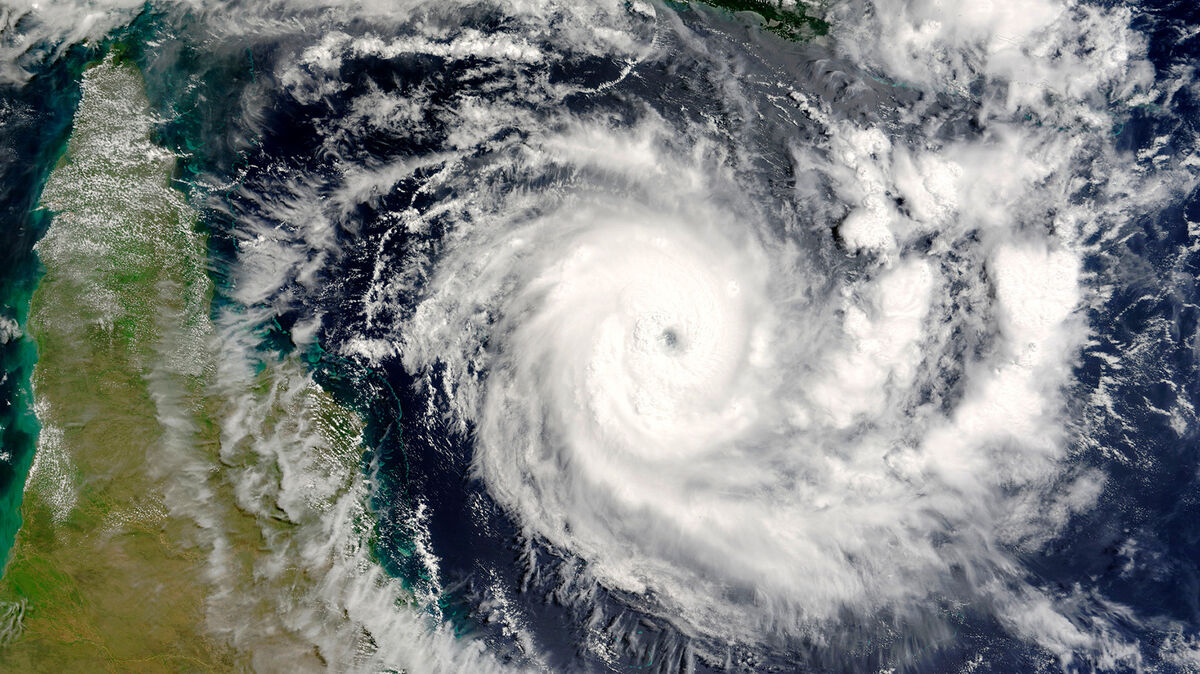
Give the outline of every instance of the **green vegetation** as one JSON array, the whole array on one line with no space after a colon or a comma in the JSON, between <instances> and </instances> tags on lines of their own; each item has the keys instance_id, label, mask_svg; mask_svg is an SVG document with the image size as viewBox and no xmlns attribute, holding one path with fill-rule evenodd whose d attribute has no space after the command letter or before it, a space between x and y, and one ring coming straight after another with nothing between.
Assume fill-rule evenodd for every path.
<instances>
[{"instance_id":1,"label":"green vegetation","mask_svg":"<svg viewBox=\"0 0 1200 674\"><path fill-rule=\"evenodd\" d=\"M197 215L169 182L177 157L150 142L153 124L140 73L132 63L112 56L84 72L82 97L66 152L46 183L41 206L53 212L52 224L37 248L45 273L33 296L28 323L39 352L32 380L41 433L21 508L22 524L0 582L0 671L162 672L249 670L258 656L278 667L320 669L321 655L281 615L317 587L297 536L324 535L319 518L359 480L361 422L312 382L298 357L269 361L247 380L219 381L209 311L213 290L207 271L207 242L197 227ZM284 473L313 475L314 485L283 486ZM219 578L213 574L214 549L222 549Z\"/></svg>"},{"instance_id":2,"label":"green vegetation","mask_svg":"<svg viewBox=\"0 0 1200 674\"><path fill-rule=\"evenodd\" d=\"M174 157L148 142L151 123L137 70L108 61L84 73L83 95L67 150L45 186L42 205L55 213L51 227L37 248L46 272L32 298L29 325L40 353L33 377L35 407L43 427L22 506L22 525L0 585L5 645L0 652L0 668L9 671L171 671L231 668L231 653L202 633L205 587L200 583L203 552L185 544L184 524L172 521L147 468L165 436L149 381L153 377L173 378L195 406L201 403L205 363L195 339L209 331L207 309L210 286L205 271L205 243L194 229L195 217L179 193L167 185ZM216 440L213 424L200 424L196 440Z\"/></svg>"},{"instance_id":3,"label":"green vegetation","mask_svg":"<svg viewBox=\"0 0 1200 674\"><path fill-rule=\"evenodd\" d=\"M792 3L786 3L779 0L698 0L704 4L732 12L750 11L758 14L763 20L764 28L786 39L797 41L808 40L818 36L827 35L830 27L827 21L819 16L819 8L806 6L802 0Z\"/></svg>"}]
</instances>

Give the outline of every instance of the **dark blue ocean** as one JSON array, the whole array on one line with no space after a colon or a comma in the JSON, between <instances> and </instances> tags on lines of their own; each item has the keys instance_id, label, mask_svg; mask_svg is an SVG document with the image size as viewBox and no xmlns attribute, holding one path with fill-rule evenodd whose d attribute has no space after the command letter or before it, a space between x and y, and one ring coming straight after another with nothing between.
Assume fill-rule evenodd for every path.
<instances>
[{"instance_id":1,"label":"dark blue ocean","mask_svg":"<svg viewBox=\"0 0 1200 674\"><path fill-rule=\"evenodd\" d=\"M610 55L572 39L576 19L551 6L534 20L507 5L471 4L451 10L340 11L279 5L279 17L235 3L214 8L152 3L124 15L98 43L70 45L28 16L0 32L10 43L25 30L36 42L13 58L26 77L0 85L0 314L23 325L40 269L32 248L50 222L36 207L42 186L66 144L84 66L115 50L141 70L158 123L155 141L180 155L173 183L199 212L208 241L214 319L246 305L269 308L270 319L252 327L264 354L301 357L324 388L366 420L362 471L372 479L373 556L388 573L435 600L420 609L507 664L556 671L1194 671L1200 635L1200 306L1200 197L1193 187L1200 99L1200 7L1177 1L1102 6L1129 12L1128 29L1144 38L1153 84L1140 99L1103 86L1083 97L1112 124L1079 132L1085 161L1066 164L1076 179L1056 203L1031 199L1014 230L1027 238L1074 209L1096 212L1096 226L1079 228L1080 321L1088 326L1061 389L1059 472L1033 481L1050 492L1093 475L1100 486L1088 504L1069 508L1043 536L988 539L1012 563L989 577L962 560L913 614L898 600L862 612L852 600L822 628L788 631L784 612L757 642L674 617L667 585L640 592L588 576L593 562L521 518L521 506L496 498L475 456L485 417L459 413L461 363L361 345L404 343L420 311L416 297L439 286L438 260L457 258L458 231L552 218L579 192L653 196L652 179L622 176L623 168L580 167L539 147L543 139L589 119L617 133L652 120L666 129L709 129L745 189L710 192L717 206L763 222L763 231L796 237L805 267L821 270L809 297L833 296L840 284L876 279L878 258L850 243L837 175L812 177L799 159L848 123L883 129L893 146L948 147L990 137L983 111L995 102L985 73L966 91L937 87L883 67L827 39L790 41L762 29L753 17L697 4L654 3L652 20L629 7L612 21L656 55L640 59L635 48ZM929 343L945 360L922 361L907 405L950 411L972 395L973 363L998 349L986 283L993 259L970 250L995 235L966 226L948 245L934 228L900 240L889 256L938 254L945 284L946 308L975 316ZM10 547L37 433L28 378L37 356L27 336L0 343L3 453L0 469L0 547ZM1010 618L1005 591L1028 588L1093 641L1034 637ZM493 364L510 352L521 319L474 298L480 353L495 354ZM464 35L520 42L545 57L523 59L447 47ZM1017 105L1012 127L1078 133L1068 118L1051 119L1054 93L1044 109ZM278 249L261 290L246 290L263 259L247 258L266 232L278 232ZM472 189L513 198L503 209L459 204ZM750 612L776 610L767 589L729 602ZM947 549L970 528L948 516L934 549ZM346 177L398 165L406 169L361 189ZM352 45L367 40L427 41L436 47L381 49ZM336 32L335 66L307 53ZM1150 198L1136 192L1167 171L1180 178ZM664 142L681 157L703 142L681 136ZM886 191L887 209L918 208L893 188ZM459 283L469 286L491 268L464 266ZM1025 493L1015 477L997 481L996 494ZM415 101L411 110L372 109L382 101ZM1055 180L1055 169L1030 183L1032 191ZM846 565L873 562L862 552L844 557ZM893 581L920 583L923 571ZM697 569L725 568L708 557ZM521 616L517 630L500 614ZM1117 170L1134 177L1117 187Z\"/></svg>"}]
</instances>

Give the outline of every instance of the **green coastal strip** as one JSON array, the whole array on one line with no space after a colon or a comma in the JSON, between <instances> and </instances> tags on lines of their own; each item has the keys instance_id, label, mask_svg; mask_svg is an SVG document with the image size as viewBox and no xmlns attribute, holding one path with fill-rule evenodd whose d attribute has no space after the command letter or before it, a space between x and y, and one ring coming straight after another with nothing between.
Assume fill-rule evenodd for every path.
<instances>
[{"instance_id":1,"label":"green coastal strip","mask_svg":"<svg viewBox=\"0 0 1200 674\"><path fill-rule=\"evenodd\" d=\"M36 411L42 427L21 510L22 523L0 586L9 621L0 667L8 671L40 671L52 663L69 671L217 669L231 666L230 654L203 635L202 553L182 546L181 524L171 521L148 471L154 447L164 436L148 380L161 358L173 364L172 374L197 402L204 378L203 342L173 339L174 334L205 335L210 288L205 272L205 243L195 229L195 216L180 194L167 185L175 158L149 142L151 123L138 72L107 61L84 72L82 96L66 152L45 186L41 206L55 213L49 230L36 249L46 271L30 303L29 330L38 345L38 361L32 377ZM199 435L214 435L200 426Z\"/></svg>"},{"instance_id":2,"label":"green coastal strip","mask_svg":"<svg viewBox=\"0 0 1200 674\"><path fill-rule=\"evenodd\" d=\"M831 25L821 16L823 7L815 3L808 4L803 0L795 0L788 2L781 0L697 0L702 4L732 12L751 12L761 17L765 29L788 40L799 41L808 40L828 34Z\"/></svg>"},{"instance_id":3,"label":"green coastal strip","mask_svg":"<svg viewBox=\"0 0 1200 674\"><path fill-rule=\"evenodd\" d=\"M81 98L66 151L45 185L41 206L54 217L36 250L45 272L32 298L28 327L39 353L32 377L35 410L42 427L20 510L22 523L0 581L0 671L128 672L243 671L256 669L256 656L301 671L323 668L324 657L299 620L290 622L286 613L307 601L321 610L320 579L306 565L337 563L338 557L304 557L300 537L328 536L321 527L336 501L353 503L361 490L361 421L314 384L299 358L267 359L222 378L217 331L209 318L213 294L206 239L197 226L198 216L170 181L178 157L150 141L154 123L138 68L110 57L84 71ZM308 470L320 478L319 488L307 488Z\"/></svg>"}]
</instances>

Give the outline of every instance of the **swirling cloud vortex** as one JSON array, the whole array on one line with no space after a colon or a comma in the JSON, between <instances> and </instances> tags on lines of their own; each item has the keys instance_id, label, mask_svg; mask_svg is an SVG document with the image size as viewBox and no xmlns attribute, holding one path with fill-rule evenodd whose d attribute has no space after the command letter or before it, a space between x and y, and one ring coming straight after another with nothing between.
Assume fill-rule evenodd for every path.
<instances>
[{"instance_id":1,"label":"swirling cloud vortex","mask_svg":"<svg viewBox=\"0 0 1200 674\"><path fill-rule=\"evenodd\" d=\"M943 283L936 254L902 256L855 278L842 278L803 246L803 237L769 227L759 211L711 161L680 160L638 132L607 130L606 151L589 149L593 128L545 142L557 162L601 178L529 209L514 196L451 239L407 327L404 357L416 372L441 361L453 413L474 431L475 466L487 489L532 536L585 563L594 580L692 632L756 641L816 634L847 615L910 614L922 601L950 590L964 572L984 586L1010 563L995 543L1024 529L1011 504L1051 478L1058 445L1044 431L1055 400L1043 382L1058 370L1074 298L1073 257L1040 244L998 246L988 261L1003 328L1029 351L966 382L955 405L930 400L949 395L937 367L957 319L936 298Z\"/></svg>"}]
</instances>

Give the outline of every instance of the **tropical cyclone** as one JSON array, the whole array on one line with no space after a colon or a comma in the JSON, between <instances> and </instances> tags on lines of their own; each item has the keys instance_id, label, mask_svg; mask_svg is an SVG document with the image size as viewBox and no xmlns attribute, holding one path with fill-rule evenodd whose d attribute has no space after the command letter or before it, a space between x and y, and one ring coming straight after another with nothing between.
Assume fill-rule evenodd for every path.
<instances>
[{"instance_id":1,"label":"tropical cyclone","mask_svg":"<svg viewBox=\"0 0 1200 674\"><path fill-rule=\"evenodd\" d=\"M848 611L865 620L885 609L917 619L926 599L952 591L956 567L978 578L1005 578L1012 561L996 549L996 513L1047 484L1059 445L1038 438L1055 405L1053 396L1011 411L1002 428L970 431L1013 395L1032 396L1029 380L1043 375L1017 365L971 387L960 404L943 408L929 404L929 387L946 394L935 369L950 341L945 330L965 320L934 299L946 291L939 256L906 256L855 281L832 278L798 238L772 229L759 207L737 194L735 173L712 170L712 156L680 156L649 140L668 131L651 120L632 132L608 130L605 150L582 150L601 130L585 125L541 144L538 160L585 175L602 171L614 188L561 197L557 206L531 218L501 198L490 220L454 236L404 331L406 364L416 371L444 362L454 411L474 427L476 470L494 497L533 535L587 562L588 573L603 585L628 593L688 631L752 642L782 643L835 629ZM1070 254L1060 249L1053 261L1068 271L1049 289L1032 280L1047 267L1022 263L1038 253L999 252L994 260L1002 306L1014 314L1004 327L1016 350L1041 348L1045 362L1060 362L1061 349L1045 351L1075 307ZM1012 463L1044 457L1033 476L1016 475ZM658 153L618 166L611 157L635 157Z\"/></svg>"},{"instance_id":2,"label":"tropical cyclone","mask_svg":"<svg viewBox=\"0 0 1200 674\"><path fill-rule=\"evenodd\" d=\"M206 232L218 295L206 330L206 404L221 410L220 440L157 479L207 536L208 628L244 656L279 661L273 634L287 632L333 668L477 671L511 664L560 671L669 667L727 670L1037 669L1056 659L1066 669L1195 662L1195 607L1174 595L1195 576L1186 477L1196 426L1192 223L1178 206L1195 187L1193 114L1192 65L1176 55L1152 10L1035 0L948 10L937 0L851 0L828 7L829 35L801 45L775 41L745 14L642 2L351 3L298 1L261 4L161 3L137 18L138 60L162 123ZM20 22L34 53L52 61L57 45L107 34L137 10L121 1L83 28L65 0ZM362 462L356 421L317 390L309 366L362 410ZM35 57L1 71L13 80Z\"/></svg>"}]
</instances>

